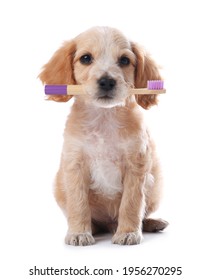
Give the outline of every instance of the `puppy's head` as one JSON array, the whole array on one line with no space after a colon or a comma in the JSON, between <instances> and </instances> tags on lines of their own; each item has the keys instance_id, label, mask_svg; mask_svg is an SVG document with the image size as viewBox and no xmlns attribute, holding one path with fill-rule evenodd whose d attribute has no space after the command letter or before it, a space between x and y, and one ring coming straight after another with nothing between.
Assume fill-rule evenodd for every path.
<instances>
[{"instance_id":1,"label":"puppy's head","mask_svg":"<svg viewBox=\"0 0 210 280\"><path fill-rule=\"evenodd\" d=\"M82 84L86 94L77 98L82 98L86 102L90 102L100 107L111 107L125 104L126 100L130 98L128 90L131 87L146 87L147 80L161 79L156 65L143 51L140 47L126 39L118 30L107 27L95 27L81 34L74 39L64 44L54 55L49 62L45 65L43 70L39 77L45 84ZM138 104L147 109L152 105L156 104L157 100L156 95L139 95L135 98ZM68 101L72 96L51 96L48 98L57 101Z\"/></svg>"}]
</instances>

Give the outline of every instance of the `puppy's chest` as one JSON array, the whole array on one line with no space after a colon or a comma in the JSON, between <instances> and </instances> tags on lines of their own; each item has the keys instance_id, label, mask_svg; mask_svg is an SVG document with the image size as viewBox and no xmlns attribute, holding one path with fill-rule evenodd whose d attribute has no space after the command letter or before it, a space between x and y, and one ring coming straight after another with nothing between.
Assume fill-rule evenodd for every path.
<instances>
[{"instance_id":1,"label":"puppy's chest","mask_svg":"<svg viewBox=\"0 0 210 280\"><path fill-rule=\"evenodd\" d=\"M94 191L105 195L111 198L117 193L122 191L122 173L124 158L124 151L126 148L126 141L120 138L117 130L111 129L105 127L101 130L96 130L91 133L87 138L85 142L85 152L88 157L92 182L90 188Z\"/></svg>"}]
</instances>

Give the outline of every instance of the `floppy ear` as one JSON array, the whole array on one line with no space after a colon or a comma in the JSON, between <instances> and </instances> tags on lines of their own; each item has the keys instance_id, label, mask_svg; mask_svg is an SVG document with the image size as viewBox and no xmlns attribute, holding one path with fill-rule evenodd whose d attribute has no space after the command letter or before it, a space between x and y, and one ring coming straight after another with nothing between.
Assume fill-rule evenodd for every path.
<instances>
[{"instance_id":1,"label":"floppy ear","mask_svg":"<svg viewBox=\"0 0 210 280\"><path fill-rule=\"evenodd\" d=\"M76 48L74 41L67 41L61 48L57 50L48 63L44 65L43 70L40 74L39 77L44 84L74 84L76 83L74 78L73 69L73 58ZM47 99L56 101L61 102L65 102L72 98L72 96L66 95L49 95Z\"/></svg>"},{"instance_id":2,"label":"floppy ear","mask_svg":"<svg viewBox=\"0 0 210 280\"><path fill-rule=\"evenodd\" d=\"M156 64L149 55L144 53L144 52L137 44L133 43L131 43L133 53L135 54L136 58L135 80L134 84L136 88L146 88L147 86L147 81L150 80L159 80L162 78L161 77L159 73L158 68ZM157 99L157 95L135 95L135 96L137 103L145 109L149 109L152 105L156 105L158 100Z\"/></svg>"}]
</instances>

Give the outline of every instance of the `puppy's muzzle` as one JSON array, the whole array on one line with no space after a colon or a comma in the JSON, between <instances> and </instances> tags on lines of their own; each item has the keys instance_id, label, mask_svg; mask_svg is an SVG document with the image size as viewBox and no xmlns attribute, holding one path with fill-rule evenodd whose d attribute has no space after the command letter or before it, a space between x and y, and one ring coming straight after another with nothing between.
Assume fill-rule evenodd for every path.
<instances>
[{"instance_id":1,"label":"puppy's muzzle","mask_svg":"<svg viewBox=\"0 0 210 280\"><path fill-rule=\"evenodd\" d=\"M104 98L108 97L109 98L113 98L114 96L114 90L116 86L116 80L113 79L107 76L103 76L97 81L99 89L98 97L100 98Z\"/></svg>"}]
</instances>

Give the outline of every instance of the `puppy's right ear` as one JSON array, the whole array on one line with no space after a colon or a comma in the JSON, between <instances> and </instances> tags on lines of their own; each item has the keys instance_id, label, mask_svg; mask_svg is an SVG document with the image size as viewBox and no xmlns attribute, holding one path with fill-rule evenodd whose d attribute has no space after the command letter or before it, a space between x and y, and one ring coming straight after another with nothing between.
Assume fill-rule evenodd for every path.
<instances>
[{"instance_id":1,"label":"puppy's right ear","mask_svg":"<svg viewBox=\"0 0 210 280\"><path fill-rule=\"evenodd\" d=\"M133 53L135 54L136 58L135 80L135 87L138 88L146 88L147 86L147 81L150 80L160 80L162 79L158 67L152 58L136 44L135 43L131 43ZM158 101L157 98L157 94L152 94L150 95L135 95L135 96L137 103L145 109L149 109L151 106L156 105Z\"/></svg>"},{"instance_id":2,"label":"puppy's right ear","mask_svg":"<svg viewBox=\"0 0 210 280\"><path fill-rule=\"evenodd\" d=\"M48 63L43 66L43 69L39 76L40 80L45 84L76 84L73 71L73 59L76 48L75 42L73 40L65 43L61 48L57 50ZM50 95L46 98L49 100L53 100L59 102L65 102L72 98L72 96L66 95Z\"/></svg>"}]
</instances>

